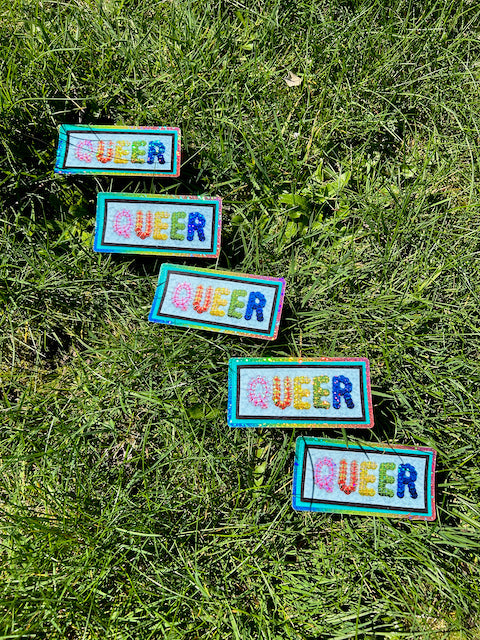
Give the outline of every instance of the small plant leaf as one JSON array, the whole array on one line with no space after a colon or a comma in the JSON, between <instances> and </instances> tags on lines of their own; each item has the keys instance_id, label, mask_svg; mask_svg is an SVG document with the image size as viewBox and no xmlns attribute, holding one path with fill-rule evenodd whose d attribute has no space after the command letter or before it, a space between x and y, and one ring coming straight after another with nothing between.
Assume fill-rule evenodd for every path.
<instances>
[{"instance_id":1,"label":"small plant leaf","mask_svg":"<svg viewBox=\"0 0 480 640\"><path fill-rule=\"evenodd\" d=\"M307 212L309 209L309 203L308 199L300 195L296 194L281 194L279 197L279 201L284 204L292 206L299 207L302 211Z\"/></svg>"}]
</instances>

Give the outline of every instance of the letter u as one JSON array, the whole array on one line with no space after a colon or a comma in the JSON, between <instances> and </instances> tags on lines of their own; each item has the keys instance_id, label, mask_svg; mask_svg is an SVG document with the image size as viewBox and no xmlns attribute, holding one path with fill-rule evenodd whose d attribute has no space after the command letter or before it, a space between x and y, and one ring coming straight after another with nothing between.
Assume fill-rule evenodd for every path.
<instances>
[{"instance_id":1,"label":"letter u","mask_svg":"<svg viewBox=\"0 0 480 640\"><path fill-rule=\"evenodd\" d=\"M350 465L350 483L351 484L347 485L347 469L348 467L346 459L342 459L340 462L340 468L339 473L338 484L340 488L344 493L348 495L356 490L356 488L358 481L358 464L354 459Z\"/></svg>"},{"instance_id":2,"label":"letter u","mask_svg":"<svg viewBox=\"0 0 480 640\"><path fill-rule=\"evenodd\" d=\"M150 236L152 229L152 214L150 210L146 214L146 223L144 232L143 229L143 214L140 209L136 214L136 219L135 232L138 237L143 240Z\"/></svg>"},{"instance_id":3,"label":"letter u","mask_svg":"<svg viewBox=\"0 0 480 640\"><path fill-rule=\"evenodd\" d=\"M199 285L197 288L193 304L193 308L199 313L203 313L208 310L211 304L213 296L213 287L209 286L206 291L204 304L202 306L203 290L203 286Z\"/></svg>"},{"instance_id":4,"label":"letter u","mask_svg":"<svg viewBox=\"0 0 480 640\"><path fill-rule=\"evenodd\" d=\"M111 161L113 157L114 149L114 144L112 140L108 141L108 148L106 157L105 155L105 148L104 141L100 140L99 139L97 147L97 155L96 153L97 160L103 163L107 163Z\"/></svg>"},{"instance_id":5,"label":"letter u","mask_svg":"<svg viewBox=\"0 0 480 640\"><path fill-rule=\"evenodd\" d=\"M283 410L291 404L292 396L292 384L291 380L288 376L284 378L284 383L283 402L281 399L281 380L277 375L273 379L273 401L275 405Z\"/></svg>"}]
</instances>

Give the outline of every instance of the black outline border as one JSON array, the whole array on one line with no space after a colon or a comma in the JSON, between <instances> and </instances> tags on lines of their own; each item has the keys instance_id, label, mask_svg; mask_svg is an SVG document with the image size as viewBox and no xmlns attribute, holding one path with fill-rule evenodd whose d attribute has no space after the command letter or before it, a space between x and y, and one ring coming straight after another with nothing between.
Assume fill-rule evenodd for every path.
<instances>
[{"instance_id":1,"label":"black outline border","mask_svg":"<svg viewBox=\"0 0 480 640\"><path fill-rule=\"evenodd\" d=\"M203 254L208 252L215 256L216 250L214 246L215 226L218 226L218 222L219 202L213 203L207 203L204 201L192 199L187 199L177 202L173 199L151 198L145 199L137 198L128 199L108 198L102 198L104 203L103 214L103 226L100 241L100 247L119 247L132 248L140 250L147 249L162 252L166 251L170 252L175 251L183 255L197 253ZM171 205L208 207L212 207L211 241L210 246L196 249L188 248L183 251L181 247L169 246L147 245L115 243L108 243L104 240L106 231L107 221L107 205L110 203L119 203L158 203Z\"/></svg>"},{"instance_id":2,"label":"black outline border","mask_svg":"<svg viewBox=\"0 0 480 640\"><path fill-rule=\"evenodd\" d=\"M89 129L73 129L64 130L65 138L65 150L61 166L58 168L63 171L76 170L84 171L88 173L96 173L105 175L102 167L92 168L77 166L66 165L67 158L70 144L70 138L71 134L82 133L83 130L87 133L93 134L100 133L107 133L134 135L147 135L172 136L172 143L171 147L172 151L170 161L172 169L163 171L160 169L149 168L151 169L117 168L104 167L104 170L110 174L123 173L123 175L132 174L130 175L150 173L176 176L174 169L174 159L177 152L175 142L178 132L176 131L155 132L150 129L138 130L126 129L100 128Z\"/></svg>"},{"instance_id":3,"label":"black outline border","mask_svg":"<svg viewBox=\"0 0 480 640\"><path fill-rule=\"evenodd\" d=\"M170 318L184 321L186 325L195 326L213 326L220 329L224 327L228 329L234 329L239 332L254 334L271 335L272 328L277 314L274 312L277 307L278 298L281 292L282 282L268 284L254 279L230 278L220 275L215 275L214 271L211 275L204 272L199 273L178 269L169 270L164 281L162 294L154 314L158 318ZM165 298L169 284L169 279L172 274L180 274L200 278L208 278L225 281L236 282L242 282L251 285L252 281L264 287L271 287L275 289L275 293L268 330L260 329L257 328L250 330L246 327L202 320L197 321L188 317L172 315L160 312L160 310Z\"/></svg>"},{"instance_id":4,"label":"black outline border","mask_svg":"<svg viewBox=\"0 0 480 640\"><path fill-rule=\"evenodd\" d=\"M345 424L349 423L356 424L362 422L367 425L365 405L368 400L364 386L363 374L367 375L365 364L339 365L333 361L329 362L316 362L299 364L294 362L290 363L260 364L248 364L236 366L236 392L235 415L233 419L238 421L243 420L253 420L258 423L262 423L266 420L271 420L277 423L285 424L292 423L309 424L314 422L325 424L335 424L333 423ZM301 418L276 416L240 415L239 411L240 397L240 369L264 368L268 369L288 368L310 368L314 367L327 368L331 368L335 366L350 369L360 369L360 384L362 407L362 416L353 419L343 418L331 418L325 419L314 417L310 418L305 416Z\"/></svg>"},{"instance_id":5,"label":"black outline border","mask_svg":"<svg viewBox=\"0 0 480 640\"><path fill-rule=\"evenodd\" d=\"M429 460L431 457L428 453L421 451L409 452L407 448L401 452L393 450L391 452L384 448L379 451L374 448L364 447L357 445L351 445L348 447L334 447L330 445L312 445L305 442L304 445L305 448L302 463L302 473L300 489L298 496L300 502L311 504L323 504L342 507L352 507L361 510L376 509L386 511L384 512L395 511L415 515L431 515L431 510L428 504L428 483L430 475L430 467ZM394 506L390 507L383 505L377 505L370 503L363 503L340 502L331 500L307 498L304 497L304 490L306 470L306 460L309 448L336 451L357 451L366 454L370 453L383 454L424 458L426 462L424 485L424 493L425 507L421 509L408 508L402 509L402 507Z\"/></svg>"}]
</instances>

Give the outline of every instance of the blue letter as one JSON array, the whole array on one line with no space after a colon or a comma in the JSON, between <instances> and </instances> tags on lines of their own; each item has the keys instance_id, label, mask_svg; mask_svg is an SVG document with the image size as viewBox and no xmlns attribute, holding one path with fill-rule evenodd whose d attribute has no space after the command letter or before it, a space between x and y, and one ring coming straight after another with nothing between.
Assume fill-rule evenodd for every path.
<instances>
[{"instance_id":1,"label":"blue letter","mask_svg":"<svg viewBox=\"0 0 480 640\"><path fill-rule=\"evenodd\" d=\"M338 376L334 376L332 380L332 388L333 404L333 408L340 409L341 403L341 396L343 396L347 405L348 409L354 409L354 403L350 395L352 390L353 386L349 379L342 375ZM339 386L343 384L343 387Z\"/></svg>"},{"instance_id":2,"label":"blue letter","mask_svg":"<svg viewBox=\"0 0 480 640\"><path fill-rule=\"evenodd\" d=\"M205 217L201 214L197 212L189 213L187 241L193 241L195 231L197 231L198 237L201 242L205 241L204 227L206 223Z\"/></svg>"},{"instance_id":3,"label":"blue letter","mask_svg":"<svg viewBox=\"0 0 480 640\"><path fill-rule=\"evenodd\" d=\"M253 310L255 310L257 319L258 322L262 322L264 318L263 317L263 309L266 303L266 298L262 293L258 292L250 292L245 315L245 320L249 320L252 318Z\"/></svg>"},{"instance_id":4,"label":"blue letter","mask_svg":"<svg viewBox=\"0 0 480 640\"><path fill-rule=\"evenodd\" d=\"M406 464L399 464L398 475L397 496L400 498L404 498L405 485L408 485L409 491L412 498L417 498L417 493L415 485L415 482L417 478L417 474L416 470L411 464L405 463ZM408 475L405 473L408 472Z\"/></svg>"},{"instance_id":5,"label":"blue letter","mask_svg":"<svg viewBox=\"0 0 480 640\"><path fill-rule=\"evenodd\" d=\"M165 164L165 160L163 155L165 151L165 145L159 141L152 141L149 142L147 163L152 164L155 162L155 156L158 156L158 164Z\"/></svg>"}]
</instances>

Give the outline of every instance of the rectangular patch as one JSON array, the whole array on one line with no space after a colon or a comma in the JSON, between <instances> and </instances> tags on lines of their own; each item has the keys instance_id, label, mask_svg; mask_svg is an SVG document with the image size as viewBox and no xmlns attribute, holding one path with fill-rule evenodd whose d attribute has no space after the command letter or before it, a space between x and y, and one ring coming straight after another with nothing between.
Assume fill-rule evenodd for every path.
<instances>
[{"instance_id":1,"label":"rectangular patch","mask_svg":"<svg viewBox=\"0 0 480 640\"><path fill-rule=\"evenodd\" d=\"M374 423L371 396L369 362L366 358L339 358L321 357L317 358L259 358L233 359L229 360L228 407L227 417L230 427L309 427L372 428Z\"/></svg>"},{"instance_id":2,"label":"rectangular patch","mask_svg":"<svg viewBox=\"0 0 480 640\"><path fill-rule=\"evenodd\" d=\"M221 216L221 199L186 196L161 196L145 194L137 195L118 193L98 193L97 198L97 214L94 250L98 252L138 254L155 254L191 257L218 257L220 250Z\"/></svg>"},{"instance_id":3,"label":"rectangular patch","mask_svg":"<svg viewBox=\"0 0 480 640\"><path fill-rule=\"evenodd\" d=\"M68 125L62 124L59 128L59 140L55 168L55 173L68 174L122 175L165 176L177 177L180 173L180 128L162 127Z\"/></svg>"},{"instance_id":4,"label":"rectangular patch","mask_svg":"<svg viewBox=\"0 0 480 640\"><path fill-rule=\"evenodd\" d=\"M285 289L285 280L281 278L243 274L190 267L181 267L170 264L162 264L152 307L148 319L153 322L205 329L272 340L277 336Z\"/></svg>"},{"instance_id":5,"label":"rectangular patch","mask_svg":"<svg viewBox=\"0 0 480 640\"><path fill-rule=\"evenodd\" d=\"M293 509L301 511L311 511L407 518L414 520L434 520L436 516L435 509L435 471L436 451L430 448L382 444L346 444L342 441L305 437L298 437L296 443L293 484Z\"/></svg>"}]
</instances>

